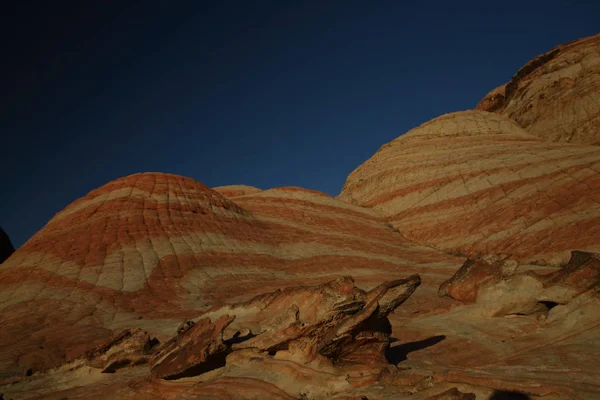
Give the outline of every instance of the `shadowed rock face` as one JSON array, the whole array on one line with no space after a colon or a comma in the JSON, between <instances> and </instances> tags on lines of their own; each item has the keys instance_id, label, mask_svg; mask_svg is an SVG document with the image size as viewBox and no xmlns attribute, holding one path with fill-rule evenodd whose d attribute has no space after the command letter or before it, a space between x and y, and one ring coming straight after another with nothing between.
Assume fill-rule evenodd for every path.
<instances>
[{"instance_id":1,"label":"shadowed rock face","mask_svg":"<svg viewBox=\"0 0 600 400\"><path fill-rule=\"evenodd\" d=\"M7 259L13 254L15 250L11 242L9 237L5 231L0 228L0 264L4 262Z\"/></svg>"},{"instance_id":2,"label":"shadowed rock face","mask_svg":"<svg viewBox=\"0 0 600 400\"><path fill-rule=\"evenodd\" d=\"M518 261L542 264L557 264L567 261L572 249L600 251L600 231L597 227L600 213L600 149L596 146L575 145L548 142L527 133L515 123L504 117L483 111L466 111L441 116L414 129L387 144L349 175L338 199L373 209L382 215L408 239L460 254L493 253L511 253Z\"/></svg>"},{"instance_id":3,"label":"shadowed rock face","mask_svg":"<svg viewBox=\"0 0 600 400\"><path fill-rule=\"evenodd\" d=\"M504 115L514 120L529 133L551 141L592 144L600 144L600 34L561 45L536 57L521 68L508 83L493 90L476 106L478 110L494 112Z\"/></svg>"}]
</instances>

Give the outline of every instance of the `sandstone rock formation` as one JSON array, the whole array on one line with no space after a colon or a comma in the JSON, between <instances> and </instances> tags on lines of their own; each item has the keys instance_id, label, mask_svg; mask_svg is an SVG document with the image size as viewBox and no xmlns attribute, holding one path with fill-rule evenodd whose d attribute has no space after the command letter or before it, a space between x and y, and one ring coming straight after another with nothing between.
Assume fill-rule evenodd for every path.
<instances>
[{"instance_id":1,"label":"sandstone rock formation","mask_svg":"<svg viewBox=\"0 0 600 400\"><path fill-rule=\"evenodd\" d=\"M383 147L350 175L339 198L294 186L265 190L240 184L212 189L190 178L160 173L137 174L113 181L69 205L0 266L0 399L196 399L438 399L458 400L516 398L554 400L599 398L600 332L600 152L598 144L598 37L566 44L529 62L510 82L487 95L476 110L444 115L416 128Z\"/></svg>"},{"instance_id":2,"label":"sandstone rock formation","mask_svg":"<svg viewBox=\"0 0 600 400\"><path fill-rule=\"evenodd\" d=\"M480 288L487 284L492 284L514 275L518 267L518 263L514 260L510 260L506 256L490 255L469 258L457 272L448 280L441 285L438 291L439 296L448 296L460 301L467 302L472 302L476 301L478 292Z\"/></svg>"},{"instance_id":3,"label":"sandstone rock formation","mask_svg":"<svg viewBox=\"0 0 600 400\"><path fill-rule=\"evenodd\" d=\"M596 290L595 286L600 282L600 258L597 254L575 251L566 265L552 273L541 274L531 271L517 272L517 263L506 260L469 259L454 276L440 286L439 295L443 297L447 295L460 301L477 302L487 315L494 316L517 314L525 315L548 310L558 305L565 305L584 292L591 290Z\"/></svg>"},{"instance_id":4,"label":"sandstone rock formation","mask_svg":"<svg viewBox=\"0 0 600 400\"><path fill-rule=\"evenodd\" d=\"M377 369L384 369L388 363L385 357L385 351L389 346L391 329L387 315L408 299L421 283L420 277L416 275L405 279L383 283L367 293L356 287L352 279L347 277L312 287L294 287L258 296L244 303L220 307L200 316L198 322L172 339L167 345L156 353L150 362L152 374L156 378L173 379L200 375L219 368L212 376L213 380L226 376L240 378L251 371L242 372L239 367L231 369L230 363L256 364L253 369L262 368L260 360L278 361L292 369L303 368L315 376L323 374L339 377L362 370L364 374L376 374ZM306 396L330 396L351 386L340 382L332 387L326 386L303 389ZM272 384L291 375L287 371L274 372L277 377ZM365 378L354 386L363 386L371 380Z\"/></svg>"},{"instance_id":5,"label":"sandstone rock formation","mask_svg":"<svg viewBox=\"0 0 600 400\"><path fill-rule=\"evenodd\" d=\"M201 320L196 324L184 331L178 330L178 335L174 338L150 360L151 372L153 377L165 379L175 379L183 377L187 374L192 375L199 375L221 366L220 363L224 363L228 348L223 341L223 331L235 318L224 315L213 323L207 318Z\"/></svg>"},{"instance_id":6,"label":"sandstone rock formation","mask_svg":"<svg viewBox=\"0 0 600 400\"><path fill-rule=\"evenodd\" d=\"M217 192L221 194L226 197L232 198L233 197L244 196L242 195L257 193L261 192L261 189L252 186L242 185L229 185L227 186L223 186L212 188Z\"/></svg>"},{"instance_id":7,"label":"sandstone rock formation","mask_svg":"<svg viewBox=\"0 0 600 400\"><path fill-rule=\"evenodd\" d=\"M9 237L5 231L0 228L0 264L4 262L7 259L13 254L15 250L11 242Z\"/></svg>"},{"instance_id":8,"label":"sandstone rock formation","mask_svg":"<svg viewBox=\"0 0 600 400\"><path fill-rule=\"evenodd\" d=\"M477 106L478 110L494 112L507 116L515 121L529 133L551 141L591 144L600 144L600 34L563 44L536 57L521 68L506 85L500 86L485 96Z\"/></svg>"},{"instance_id":9,"label":"sandstone rock formation","mask_svg":"<svg viewBox=\"0 0 600 400\"><path fill-rule=\"evenodd\" d=\"M138 328L126 330L120 333L113 338L95 348L88 351L81 357L85 361L85 365L101 369L103 373L114 373L117 369L134 366L147 363L151 354L159 343L156 338L151 338L148 333Z\"/></svg>"},{"instance_id":10,"label":"sandstone rock formation","mask_svg":"<svg viewBox=\"0 0 600 400\"><path fill-rule=\"evenodd\" d=\"M507 118L483 111L466 111L441 116L414 129L385 145L372 157L350 174L338 199L371 208L385 217L408 239L452 252L469 254L482 253L511 253L517 260L542 264L557 264L567 261L571 250L600 251L600 152L597 146L552 143L530 135Z\"/></svg>"},{"instance_id":11,"label":"sandstone rock formation","mask_svg":"<svg viewBox=\"0 0 600 400\"><path fill-rule=\"evenodd\" d=\"M434 309L439 300L431 300L444 276L459 267L462 260L410 242L389 228L375 212L341 202L321 193L297 188L282 188L250 193L232 200L192 179L166 174L147 173L134 175L111 182L69 205L7 260L0 269L0 369L4 376L25 374L28 370L39 371L69 362L124 330L138 328L163 341L168 340L181 321L192 318L213 306L227 302L246 300L258 294L300 284L317 284L342 275L353 275L361 286L369 288L381 282L419 272L424 277L432 277L415 303Z\"/></svg>"}]
</instances>

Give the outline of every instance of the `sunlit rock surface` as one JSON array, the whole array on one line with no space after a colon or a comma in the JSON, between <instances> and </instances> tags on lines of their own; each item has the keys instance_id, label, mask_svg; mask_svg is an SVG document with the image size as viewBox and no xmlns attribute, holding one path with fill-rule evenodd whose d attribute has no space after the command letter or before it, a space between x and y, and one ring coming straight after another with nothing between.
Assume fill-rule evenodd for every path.
<instances>
[{"instance_id":1,"label":"sunlit rock surface","mask_svg":"<svg viewBox=\"0 0 600 400\"><path fill-rule=\"evenodd\" d=\"M520 261L542 264L556 264L567 261L572 249L600 251L600 147L549 142L528 133L506 117L482 111L466 111L444 115L415 128L387 144L349 175L339 198L350 203L371 208L384 217L408 239L459 254L492 253L509 253Z\"/></svg>"},{"instance_id":2,"label":"sunlit rock surface","mask_svg":"<svg viewBox=\"0 0 600 400\"><path fill-rule=\"evenodd\" d=\"M600 34L556 46L555 48L534 58L515 73L508 83L493 90L477 105L477 109L502 114L514 120L529 133L551 141L591 144L600 144Z\"/></svg>"}]
</instances>

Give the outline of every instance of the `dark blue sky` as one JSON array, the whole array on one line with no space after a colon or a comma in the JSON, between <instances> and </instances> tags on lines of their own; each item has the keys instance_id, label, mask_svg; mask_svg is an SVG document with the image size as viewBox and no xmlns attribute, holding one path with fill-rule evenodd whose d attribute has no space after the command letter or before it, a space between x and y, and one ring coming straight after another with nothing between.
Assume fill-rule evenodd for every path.
<instances>
[{"instance_id":1,"label":"dark blue sky","mask_svg":"<svg viewBox=\"0 0 600 400\"><path fill-rule=\"evenodd\" d=\"M382 145L419 124L444 113L472 108L488 91L508 80L525 62L556 45L599 32L600 2L552 1L456 2L438 1L178 1L89 1L70 8L66 2L21 1L3 10L3 64L1 164L3 183L0 195L0 223L18 247L69 203L111 180L137 172L160 171L190 176L210 186L244 183L262 188L295 185L338 195L346 176Z\"/></svg>"}]
</instances>

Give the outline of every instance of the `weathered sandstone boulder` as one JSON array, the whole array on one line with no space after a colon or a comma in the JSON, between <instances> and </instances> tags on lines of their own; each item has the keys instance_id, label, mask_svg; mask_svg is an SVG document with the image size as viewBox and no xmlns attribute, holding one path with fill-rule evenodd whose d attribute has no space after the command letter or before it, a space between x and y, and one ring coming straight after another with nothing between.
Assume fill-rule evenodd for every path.
<instances>
[{"instance_id":1,"label":"weathered sandstone boulder","mask_svg":"<svg viewBox=\"0 0 600 400\"><path fill-rule=\"evenodd\" d=\"M536 57L521 68L508 83L493 90L476 106L478 110L495 112L513 119L529 133L551 141L591 144L600 144L600 33L593 36L573 41L556 47L548 52Z\"/></svg>"},{"instance_id":2,"label":"weathered sandstone boulder","mask_svg":"<svg viewBox=\"0 0 600 400\"><path fill-rule=\"evenodd\" d=\"M229 361L244 359L246 355L272 358L276 360L285 360L338 374L334 366L350 365L383 366L388 364L385 354L390 342L391 328L387 316L408 299L421 283L421 278L417 275L405 279L384 283L367 292L356 287L352 278L346 277L313 287L293 287L258 296L244 303L224 306L203 314L198 322L183 330L155 355L150 362L152 374L156 378L174 379L204 373L226 365L225 356L230 353Z\"/></svg>"},{"instance_id":3,"label":"weathered sandstone boulder","mask_svg":"<svg viewBox=\"0 0 600 400\"><path fill-rule=\"evenodd\" d=\"M511 260L506 256L492 255L486 255L469 258L457 272L448 280L441 285L438 291L439 296L448 296L460 301L467 302L474 302L477 298L477 294L480 288L487 284L495 283L503 279L514 275L518 267L518 262Z\"/></svg>"},{"instance_id":4,"label":"weathered sandstone boulder","mask_svg":"<svg viewBox=\"0 0 600 400\"><path fill-rule=\"evenodd\" d=\"M224 365L225 358L228 348L223 341L223 330L236 318L225 315L213 323L206 317L185 331L178 330L179 334L166 344L150 361L151 373L153 377L167 379L175 379L191 375L198 375Z\"/></svg>"},{"instance_id":5,"label":"weathered sandstone boulder","mask_svg":"<svg viewBox=\"0 0 600 400\"><path fill-rule=\"evenodd\" d=\"M138 328L126 330L120 333L113 338L91 350L87 351L81 358L85 360L85 364L95 368L100 368L102 372L113 373L122 368L144 364L148 362L150 354L152 354L159 342L156 338L151 338L148 333Z\"/></svg>"},{"instance_id":6,"label":"weathered sandstone boulder","mask_svg":"<svg viewBox=\"0 0 600 400\"><path fill-rule=\"evenodd\" d=\"M442 284L439 291L440 296L446 295L461 301L476 302L487 315L498 316L513 314L525 315L548 310L558 305L564 305L583 293L594 289L600 282L600 256L597 254L575 251L568 263L557 271L546 274L539 274L533 271L517 272L517 265L507 260L498 259L493 261L482 259L469 259L452 278Z\"/></svg>"}]
</instances>

